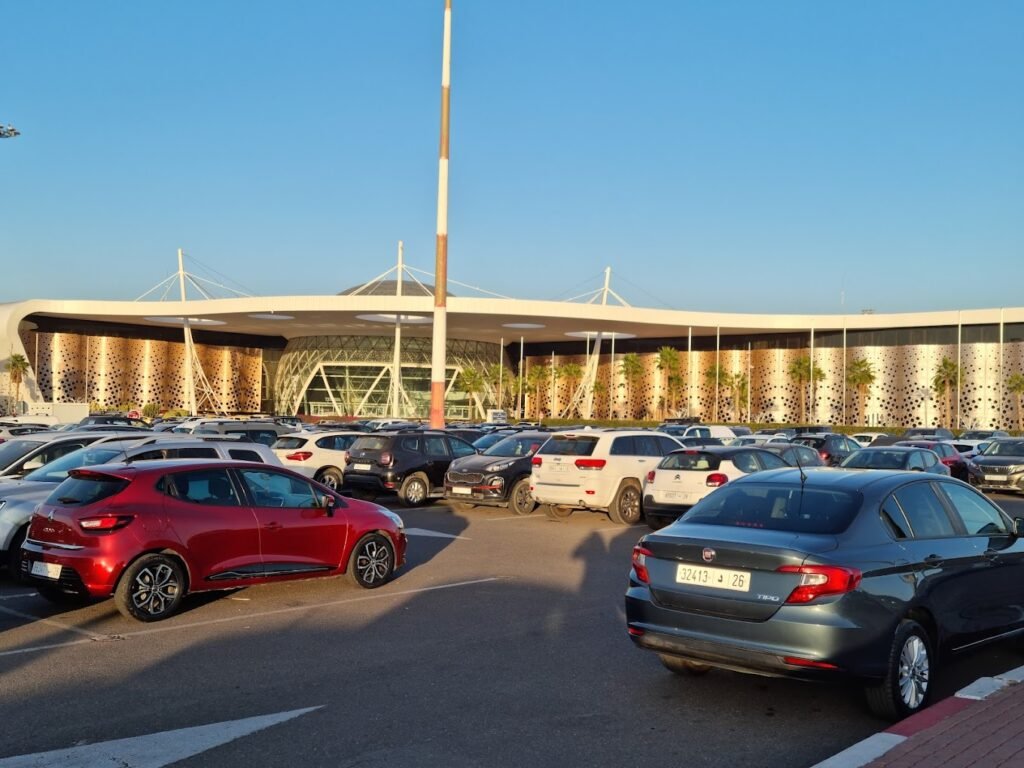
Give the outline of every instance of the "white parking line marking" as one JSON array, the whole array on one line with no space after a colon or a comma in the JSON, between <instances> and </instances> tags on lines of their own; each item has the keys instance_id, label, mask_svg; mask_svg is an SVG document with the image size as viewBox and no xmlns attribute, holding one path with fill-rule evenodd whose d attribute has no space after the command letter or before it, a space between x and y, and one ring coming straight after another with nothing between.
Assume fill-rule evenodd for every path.
<instances>
[{"instance_id":1,"label":"white parking line marking","mask_svg":"<svg viewBox=\"0 0 1024 768\"><path fill-rule=\"evenodd\" d=\"M406 528L405 531L406 535L428 537L446 538L450 539L471 540L466 537L434 531L428 529L416 528Z\"/></svg>"},{"instance_id":2,"label":"white parking line marking","mask_svg":"<svg viewBox=\"0 0 1024 768\"><path fill-rule=\"evenodd\" d=\"M29 592L25 593L22 593L10 595L0 595L0 600L5 600L20 599L37 596L39 594L36 592Z\"/></svg>"},{"instance_id":3,"label":"white parking line marking","mask_svg":"<svg viewBox=\"0 0 1024 768\"><path fill-rule=\"evenodd\" d=\"M248 735L322 708L318 706L267 715L186 728L51 751L0 759L0 768L103 768L114 766L130 766L134 768L161 768L231 742Z\"/></svg>"},{"instance_id":4,"label":"white parking line marking","mask_svg":"<svg viewBox=\"0 0 1024 768\"><path fill-rule=\"evenodd\" d=\"M0 612L20 618L30 620L34 623L38 622L70 632L82 635L92 640L96 640L105 639L105 636L100 635L57 621L51 619L43 618L30 614L4 607L0 607Z\"/></svg>"},{"instance_id":5,"label":"white parking line marking","mask_svg":"<svg viewBox=\"0 0 1024 768\"><path fill-rule=\"evenodd\" d=\"M262 617L271 616L361 602L411 595L488 583L501 580L498 576L480 579L386 593L378 592L370 595L321 603L283 608L182 624L161 626L148 629L109 635L93 635L84 631L60 625L64 629L70 629L90 637L85 641L73 641L32 646L4 651L0 651L0 657L16 655L64 647L70 647L96 641L119 640L167 632L240 621L248 621ZM39 621L48 621L25 613L24 617Z\"/></svg>"}]
</instances>

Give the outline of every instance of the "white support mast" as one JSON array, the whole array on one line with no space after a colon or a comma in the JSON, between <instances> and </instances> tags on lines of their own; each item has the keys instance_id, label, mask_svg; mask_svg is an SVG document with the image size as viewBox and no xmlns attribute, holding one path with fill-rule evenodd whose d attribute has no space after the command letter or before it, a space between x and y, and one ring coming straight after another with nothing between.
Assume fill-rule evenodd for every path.
<instances>
[{"instance_id":1,"label":"white support mast","mask_svg":"<svg viewBox=\"0 0 1024 768\"><path fill-rule=\"evenodd\" d=\"M391 417L396 418L402 418L401 387L401 323L402 317L400 307L396 312L390 396L391 404ZM404 245L402 240L398 242L398 260L396 278L396 298L401 299L402 295L404 264Z\"/></svg>"}]
</instances>

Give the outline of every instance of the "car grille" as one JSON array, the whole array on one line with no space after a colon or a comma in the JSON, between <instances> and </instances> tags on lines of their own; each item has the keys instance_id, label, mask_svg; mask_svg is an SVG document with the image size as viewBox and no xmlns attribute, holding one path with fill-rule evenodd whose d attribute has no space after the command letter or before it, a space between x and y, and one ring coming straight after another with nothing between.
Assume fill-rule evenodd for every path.
<instances>
[{"instance_id":1,"label":"car grille","mask_svg":"<svg viewBox=\"0 0 1024 768\"><path fill-rule=\"evenodd\" d=\"M981 468L985 474L992 475L1004 475L1009 474L1008 467L1004 466L982 466Z\"/></svg>"},{"instance_id":2,"label":"car grille","mask_svg":"<svg viewBox=\"0 0 1024 768\"><path fill-rule=\"evenodd\" d=\"M447 474L447 479L453 483L457 483L478 484L483 482L483 473L477 473L450 471Z\"/></svg>"}]
</instances>

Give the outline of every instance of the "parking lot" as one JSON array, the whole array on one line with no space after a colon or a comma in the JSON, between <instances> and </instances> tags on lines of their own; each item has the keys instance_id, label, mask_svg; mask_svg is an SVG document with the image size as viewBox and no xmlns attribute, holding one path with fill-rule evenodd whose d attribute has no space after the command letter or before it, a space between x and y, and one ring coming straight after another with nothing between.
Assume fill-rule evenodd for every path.
<instances>
[{"instance_id":1,"label":"parking lot","mask_svg":"<svg viewBox=\"0 0 1024 768\"><path fill-rule=\"evenodd\" d=\"M632 545L647 528L614 526L605 516L579 512L563 523L486 507L456 513L441 503L401 512L409 534L409 561L392 583L373 591L358 590L339 578L293 582L187 599L183 612L155 625L128 621L107 601L62 612L24 586L0 580L0 710L5 736L0 745L0 767L61 764L53 749L77 756L74 765L302 766L437 765L629 765L660 761L705 766L808 766L886 726L866 713L858 690L840 685L808 684L718 672L697 678L674 677L652 655L634 649L624 630L622 600ZM975 678L1021 665L1024 658L1008 643L962 658L939 670L936 694L947 695ZM1010 513L1024 516L1024 501L995 497Z\"/></svg>"}]
</instances>

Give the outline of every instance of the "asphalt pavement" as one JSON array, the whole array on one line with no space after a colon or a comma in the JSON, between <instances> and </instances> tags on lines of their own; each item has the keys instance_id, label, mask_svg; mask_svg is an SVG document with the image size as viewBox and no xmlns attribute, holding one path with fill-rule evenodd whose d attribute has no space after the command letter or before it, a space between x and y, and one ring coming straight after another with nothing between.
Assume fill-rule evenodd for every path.
<instances>
[{"instance_id":1,"label":"asphalt pavement","mask_svg":"<svg viewBox=\"0 0 1024 768\"><path fill-rule=\"evenodd\" d=\"M126 620L109 600L73 610L57 610L26 587L0 580L0 767L69 765L194 766L489 766L640 765L659 761L696 766L810 766L887 726L867 713L858 689L841 685L800 683L716 671L702 677L678 677L664 670L654 655L635 649L625 634L622 606L631 548L647 528L616 526L601 514L577 513L563 523L486 507L457 513L441 504L401 511L410 532L409 563L391 584L365 592L338 578L286 583L188 599L185 611L162 623L144 624ZM978 677L998 674L1023 662L1010 645L995 645L940 669L935 693L947 696ZM1024 516L1024 502L997 496L1008 512Z\"/></svg>"}]
</instances>

